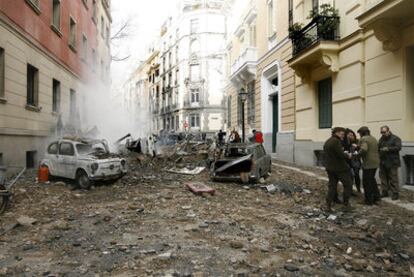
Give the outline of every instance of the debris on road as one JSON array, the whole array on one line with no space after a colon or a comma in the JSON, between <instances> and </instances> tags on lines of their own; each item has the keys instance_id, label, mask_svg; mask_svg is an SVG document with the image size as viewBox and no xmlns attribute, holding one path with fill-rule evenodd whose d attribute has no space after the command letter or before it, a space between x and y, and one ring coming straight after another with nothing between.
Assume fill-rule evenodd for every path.
<instances>
[{"instance_id":1,"label":"debris on road","mask_svg":"<svg viewBox=\"0 0 414 277\"><path fill-rule=\"evenodd\" d=\"M204 193L212 195L214 195L216 190L202 183L198 182L193 182L191 183L187 183L186 186L190 191L197 195L203 195Z\"/></svg>"},{"instance_id":2,"label":"debris on road","mask_svg":"<svg viewBox=\"0 0 414 277\"><path fill-rule=\"evenodd\" d=\"M174 167L172 168L168 168L164 170L167 172L179 174L190 175L197 175L201 173L205 168L206 167L200 167L190 168L184 167L186 168L178 168Z\"/></svg>"}]
</instances>

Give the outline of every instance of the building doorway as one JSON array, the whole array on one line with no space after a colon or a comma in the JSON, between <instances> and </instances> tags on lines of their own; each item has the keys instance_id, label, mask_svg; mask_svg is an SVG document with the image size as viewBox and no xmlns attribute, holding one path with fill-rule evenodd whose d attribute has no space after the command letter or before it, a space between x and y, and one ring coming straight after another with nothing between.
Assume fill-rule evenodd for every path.
<instances>
[{"instance_id":1,"label":"building doorway","mask_svg":"<svg viewBox=\"0 0 414 277\"><path fill-rule=\"evenodd\" d=\"M263 72L261 83L262 87L261 96L261 125L262 131L264 135L264 145L267 152L272 153L277 153L278 138L278 134L280 131L280 107L281 109L280 100L280 89L281 91L280 83L280 79L281 73L279 64L277 61L267 67Z\"/></svg>"},{"instance_id":2,"label":"building doorway","mask_svg":"<svg viewBox=\"0 0 414 277\"><path fill-rule=\"evenodd\" d=\"M277 94L272 97L272 103L273 109L272 113L273 113L272 119L273 123L272 130L272 153L276 153L277 149L277 135L279 131L279 95Z\"/></svg>"}]
</instances>

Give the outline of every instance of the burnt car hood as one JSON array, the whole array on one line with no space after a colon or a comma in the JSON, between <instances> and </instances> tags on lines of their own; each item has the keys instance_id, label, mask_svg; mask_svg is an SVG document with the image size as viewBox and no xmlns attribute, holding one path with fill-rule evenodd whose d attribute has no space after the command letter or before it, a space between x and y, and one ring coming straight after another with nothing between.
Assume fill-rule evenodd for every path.
<instances>
[{"instance_id":1,"label":"burnt car hood","mask_svg":"<svg viewBox=\"0 0 414 277\"><path fill-rule=\"evenodd\" d=\"M106 162L117 162L121 161L121 158L114 154L108 153L103 154L101 153L99 154L95 153L91 153L93 154L81 155L79 158L79 160L93 161Z\"/></svg>"}]
</instances>

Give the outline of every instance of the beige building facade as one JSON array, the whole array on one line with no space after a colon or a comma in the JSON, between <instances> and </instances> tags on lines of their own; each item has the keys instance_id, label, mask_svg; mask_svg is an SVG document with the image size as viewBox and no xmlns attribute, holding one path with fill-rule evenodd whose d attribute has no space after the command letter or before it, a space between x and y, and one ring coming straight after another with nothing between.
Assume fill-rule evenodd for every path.
<instances>
[{"instance_id":1,"label":"beige building facade","mask_svg":"<svg viewBox=\"0 0 414 277\"><path fill-rule=\"evenodd\" d=\"M48 1L18 0L14 1L1 1L0 6L0 164L11 168L18 167L36 168L50 138L57 135L57 126L60 118L62 124L75 124L80 122L82 101L88 89L88 83L93 82L94 86L109 87L110 83L109 73L111 60L109 41L111 23L110 2L106 0L64 1Z\"/></svg>"},{"instance_id":2,"label":"beige building facade","mask_svg":"<svg viewBox=\"0 0 414 277\"><path fill-rule=\"evenodd\" d=\"M229 26L228 59L227 110L227 126L228 131L235 129L241 134L242 124L242 105L239 94L243 88L248 94L245 104L245 125L246 137L250 136L253 129L262 131L265 141L264 145L267 151L279 159L294 162L293 151L295 123L295 111L294 74L287 62L291 57L292 51L291 43L288 37L289 15L289 8L288 1L276 0L271 1L263 0L254 0L250 1L229 1L231 10L235 11L229 17L241 19Z\"/></svg>"},{"instance_id":3,"label":"beige building facade","mask_svg":"<svg viewBox=\"0 0 414 277\"><path fill-rule=\"evenodd\" d=\"M413 184L413 169L414 139L414 72L414 0L371 0L337 1L294 0L292 7L294 23L303 23L300 30L293 37L293 56L289 61L289 65L295 72L297 76L295 84L296 98L296 126L295 161L303 165L318 165L317 154L322 148L323 143L330 135L330 129L334 126L342 126L356 130L363 125L368 125L374 136L379 137L379 128L383 125L389 125L393 132L402 138L404 144L402 154L406 162L402 169L405 182ZM319 9L319 14L325 10L323 4L328 4L338 10L339 23L335 31L329 29L325 23L330 19L323 16L316 17L312 20L307 17L312 9Z\"/></svg>"}]
</instances>

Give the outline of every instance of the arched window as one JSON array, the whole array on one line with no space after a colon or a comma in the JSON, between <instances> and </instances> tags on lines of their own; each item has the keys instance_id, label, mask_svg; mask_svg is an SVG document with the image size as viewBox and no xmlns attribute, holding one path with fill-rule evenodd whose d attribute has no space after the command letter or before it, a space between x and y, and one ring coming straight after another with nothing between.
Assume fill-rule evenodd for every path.
<instances>
[{"instance_id":1,"label":"arched window","mask_svg":"<svg viewBox=\"0 0 414 277\"><path fill-rule=\"evenodd\" d=\"M190 51L191 55L198 55L200 51L200 44L198 40L192 40L190 44Z\"/></svg>"}]
</instances>

